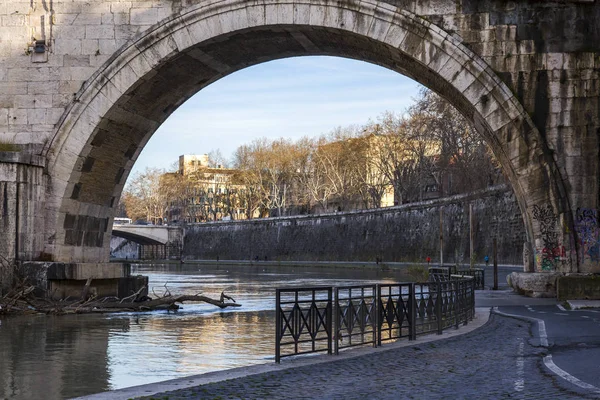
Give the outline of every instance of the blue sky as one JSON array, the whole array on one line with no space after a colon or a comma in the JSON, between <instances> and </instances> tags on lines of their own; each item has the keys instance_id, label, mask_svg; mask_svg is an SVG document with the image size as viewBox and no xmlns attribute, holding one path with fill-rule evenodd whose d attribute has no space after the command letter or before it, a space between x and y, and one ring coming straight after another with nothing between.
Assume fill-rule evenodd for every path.
<instances>
[{"instance_id":1,"label":"blue sky","mask_svg":"<svg viewBox=\"0 0 600 400\"><path fill-rule=\"evenodd\" d=\"M367 123L370 119L374 120L386 110L401 114L412 102L421 86L413 80L390 70L364 62L341 58L320 56L289 58L256 65L234 73L214 83L197 93L170 116L149 141L134 165L130 178L138 171L142 171L147 167L169 168L181 154L202 154L219 149L228 160L238 147L259 137L296 139L305 136L315 137L332 131L335 127Z\"/></svg>"}]
</instances>

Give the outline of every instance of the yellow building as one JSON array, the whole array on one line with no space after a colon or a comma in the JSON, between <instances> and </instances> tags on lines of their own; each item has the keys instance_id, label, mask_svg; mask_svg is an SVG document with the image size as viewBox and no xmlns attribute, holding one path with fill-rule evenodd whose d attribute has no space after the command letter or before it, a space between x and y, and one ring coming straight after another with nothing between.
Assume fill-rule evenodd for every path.
<instances>
[{"instance_id":1,"label":"yellow building","mask_svg":"<svg viewBox=\"0 0 600 400\"><path fill-rule=\"evenodd\" d=\"M179 160L179 168L174 178L181 180L181 195L172 202L167 216L171 222L186 222L190 223L222 220L247 219L239 200L238 191L244 188L232 183L232 179L237 170L223 167L219 165L215 167L210 166L209 155L180 155Z\"/></svg>"}]
</instances>

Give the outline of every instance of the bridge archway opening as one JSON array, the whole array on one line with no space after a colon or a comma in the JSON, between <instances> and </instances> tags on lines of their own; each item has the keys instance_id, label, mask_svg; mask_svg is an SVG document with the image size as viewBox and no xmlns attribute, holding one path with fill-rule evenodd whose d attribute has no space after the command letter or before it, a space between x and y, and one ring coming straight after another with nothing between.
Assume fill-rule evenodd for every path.
<instances>
[{"instance_id":1,"label":"bridge archway opening","mask_svg":"<svg viewBox=\"0 0 600 400\"><path fill-rule=\"evenodd\" d=\"M298 1L285 4L270 0L251 3L226 0L209 5L192 7L152 28L125 46L88 80L63 118L45 151L49 161L48 169L52 178L52 197L48 200L46 222L47 251L56 261L108 261L109 223L129 172L141 150L156 130L176 108L198 91L226 75L249 66L281 58L310 55L326 55L350 58L377 64L407 76L438 93L458 109L484 138L511 183L522 212L532 257L537 243L541 240L543 227L534 222L534 211L547 208L565 226L572 226L570 207L557 169L537 129L514 95L487 65L456 38L426 20L385 3L344 1L333 4L325 1ZM577 260L569 259L552 268L566 271L577 270ZM566 246L572 242L567 233L557 239Z\"/></svg>"}]
</instances>

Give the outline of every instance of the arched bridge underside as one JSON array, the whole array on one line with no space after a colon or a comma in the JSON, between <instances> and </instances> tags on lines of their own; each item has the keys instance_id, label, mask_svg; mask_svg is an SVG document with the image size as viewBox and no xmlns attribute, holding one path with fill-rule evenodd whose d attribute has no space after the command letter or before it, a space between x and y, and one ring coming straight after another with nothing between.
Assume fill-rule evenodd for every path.
<instances>
[{"instance_id":1,"label":"arched bridge underside","mask_svg":"<svg viewBox=\"0 0 600 400\"><path fill-rule=\"evenodd\" d=\"M538 41L546 32L517 32L518 22L504 21L492 12L506 2L484 2L466 11L468 1L399 2L403 7L376 1L324 1L224 0L202 1L186 8L173 8L173 13L129 40L87 79L64 113L44 148L51 197L46 199L44 252L57 261L97 262L108 259L109 222L133 163L156 129L185 100L217 79L248 66L285 57L312 55L342 56L378 64L410 77L442 95L461 111L488 143L512 185L521 208L529 240L525 247L526 267L539 270L580 271L597 268L597 260L585 254L577 226L578 208L597 209L597 156L598 96L572 93L582 98L580 109L591 113L580 143L573 136L568 139L556 128L576 125L574 113L561 115L560 102L553 102L553 95L565 100L576 75L567 69L567 61L586 63L594 70L595 53L583 53L573 41L573 48L551 49L561 44ZM598 12L596 4L580 6L561 2L556 6L576 15ZM586 144L594 149L591 158L580 149Z\"/></svg>"},{"instance_id":2,"label":"arched bridge underside","mask_svg":"<svg viewBox=\"0 0 600 400\"><path fill-rule=\"evenodd\" d=\"M135 231L130 230L126 229L122 229L118 227L113 227L112 232L112 236L118 237L143 245L163 245L167 243L168 239L167 240L153 236L148 235L144 232L139 230Z\"/></svg>"}]
</instances>

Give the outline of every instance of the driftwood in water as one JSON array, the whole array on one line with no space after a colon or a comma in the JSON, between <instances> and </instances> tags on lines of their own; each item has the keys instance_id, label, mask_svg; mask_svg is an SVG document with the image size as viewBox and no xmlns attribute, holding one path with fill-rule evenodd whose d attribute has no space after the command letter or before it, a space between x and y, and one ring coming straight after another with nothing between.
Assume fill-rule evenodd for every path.
<instances>
[{"instance_id":1,"label":"driftwood in water","mask_svg":"<svg viewBox=\"0 0 600 400\"><path fill-rule=\"evenodd\" d=\"M152 299L142 294L147 292L147 288L143 287L135 293L121 299L113 297L99 299L91 294L92 277L87 280L80 295L80 299L71 299L53 300L51 295L46 298L34 297L35 287L29 284L25 278L19 276L15 263L8 260L0 254L0 283L4 284L0 289L0 314L22 314L31 313L64 314L99 312L140 311L147 311L161 309L179 309L176 303L191 302L203 302L211 304L220 308L235 307L241 306L231 297L222 292L219 299L214 299L200 294L192 295L172 295L166 284L164 286L165 291L161 296L153 292L156 298Z\"/></svg>"},{"instance_id":2,"label":"driftwood in water","mask_svg":"<svg viewBox=\"0 0 600 400\"><path fill-rule=\"evenodd\" d=\"M112 312L117 311L146 311L158 309L177 309L176 303L182 303L186 301L197 302L205 302L216 306L220 308L235 307L240 307L242 304L225 302L202 295L168 295L157 299L141 302L129 302L125 303L118 301L107 302L97 301L86 304L85 307L90 312L108 311Z\"/></svg>"},{"instance_id":3,"label":"driftwood in water","mask_svg":"<svg viewBox=\"0 0 600 400\"><path fill-rule=\"evenodd\" d=\"M113 297L99 299L94 297L87 299L91 282L90 278L82 290L81 299L73 301L65 300L57 300L35 298L32 294L34 287L23 284L23 286L14 290L0 298L0 314L44 313L49 314L68 314L127 311L148 311L164 309L175 310L180 307L175 303L192 302L204 302L222 308L242 306L234 301L231 297L221 293L220 299L214 299L200 294L194 295L172 295L165 283L165 294L155 299L140 295L145 291L145 287L130 296L120 299ZM142 297L148 300L139 301ZM230 299L232 302L225 301Z\"/></svg>"}]
</instances>

